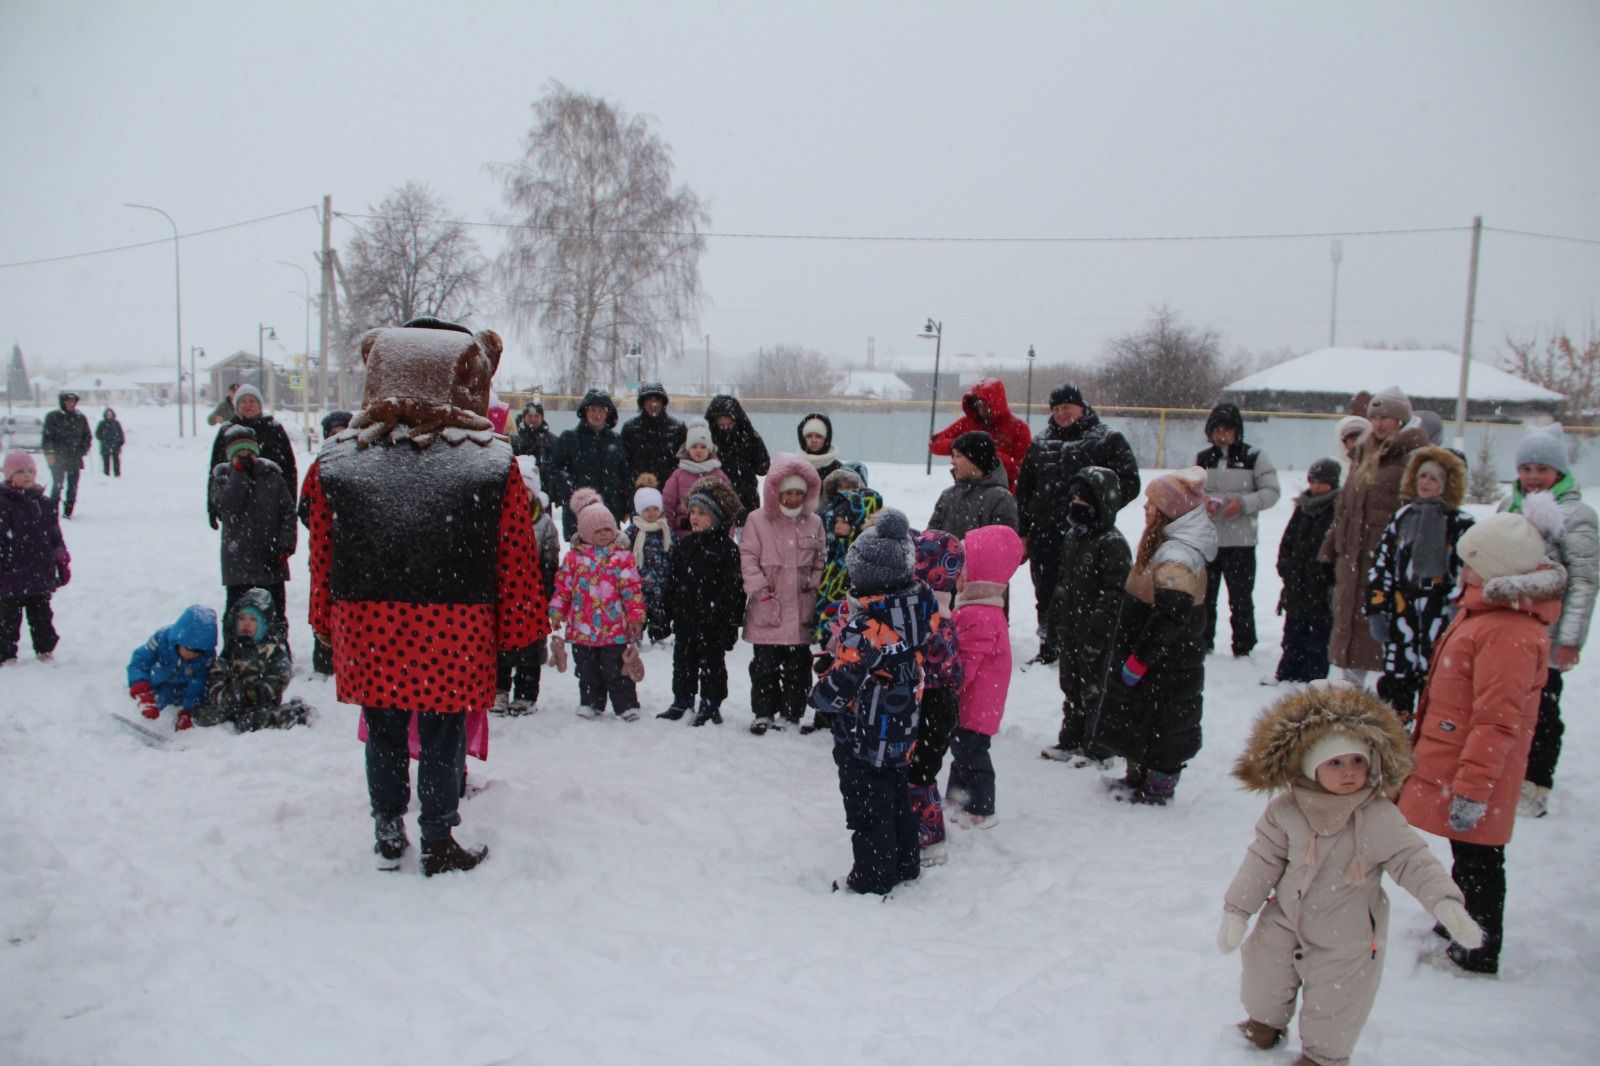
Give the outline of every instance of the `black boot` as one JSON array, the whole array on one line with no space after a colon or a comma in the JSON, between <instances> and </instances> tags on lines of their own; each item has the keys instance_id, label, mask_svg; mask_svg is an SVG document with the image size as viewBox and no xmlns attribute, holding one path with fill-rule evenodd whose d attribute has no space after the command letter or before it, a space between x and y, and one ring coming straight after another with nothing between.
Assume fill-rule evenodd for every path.
<instances>
[{"instance_id":1,"label":"black boot","mask_svg":"<svg viewBox=\"0 0 1600 1066\"><path fill-rule=\"evenodd\" d=\"M757 716L749 728L751 733L755 735L763 735L775 727L774 719L769 716Z\"/></svg>"},{"instance_id":2,"label":"black boot","mask_svg":"<svg viewBox=\"0 0 1600 1066\"><path fill-rule=\"evenodd\" d=\"M674 721L679 720L687 713L688 708L674 704L664 711L656 715L656 718Z\"/></svg>"},{"instance_id":3,"label":"black boot","mask_svg":"<svg viewBox=\"0 0 1600 1066\"><path fill-rule=\"evenodd\" d=\"M721 724L722 718L717 704L703 697L699 703L699 707L691 723L695 727L700 727L710 722Z\"/></svg>"},{"instance_id":4,"label":"black boot","mask_svg":"<svg viewBox=\"0 0 1600 1066\"><path fill-rule=\"evenodd\" d=\"M424 838L422 845L422 872L428 877L454 871L470 871L487 858L489 849L485 845L472 849L463 848L450 834L437 838Z\"/></svg>"},{"instance_id":5,"label":"black boot","mask_svg":"<svg viewBox=\"0 0 1600 1066\"><path fill-rule=\"evenodd\" d=\"M379 821L376 826L376 840L374 845L375 863L378 870L389 872L399 868L402 857L409 847L409 843L406 837L403 820L395 819Z\"/></svg>"}]
</instances>

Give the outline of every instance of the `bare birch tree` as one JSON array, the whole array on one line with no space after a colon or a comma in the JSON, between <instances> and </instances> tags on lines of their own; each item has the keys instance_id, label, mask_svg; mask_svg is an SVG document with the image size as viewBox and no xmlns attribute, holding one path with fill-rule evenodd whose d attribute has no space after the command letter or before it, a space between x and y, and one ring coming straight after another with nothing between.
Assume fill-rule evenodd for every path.
<instances>
[{"instance_id":1,"label":"bare birch tree","mask_svg":"<svg viewBox=\"0 0 1600 1066\"><path fill-rule=\"evenodd\" d=\"M349 331L356 335L374 326L393 326L423 315L456 321L470 316L490 266L463 224L448 220L445 205L424 183L407 182L369 209L369 218L349 243L343 257Z\"/></svg>"},{"instance_id":2,"label":"bare birch tree","mask_svg":"<svg viewBox=\"0 0 1600 1066\"><path fill-rule=\"evenodd\" d=\"M1161 306L1143 328L1108 341L1106 362L1101 376L1102 400L1108 405L1197 408L1206 408L1214 404L1221 389L1228 383L1235 368L1222 359L1218 335L1212 330L1199 330L1184 325L1176 312Z\"/></svg>"},{"instance_id":3,"label":"bare birch tree","mask_svg":"<svg viewBox=\"0 0 1600 1066\"><path fill-rule=\"evenodd\" d=\"M827 395L833 372L832 367L820 353L797 345L780 344L771 348L760 348L753 364L739 378L740 391L747 396L765 398L796 397L819 397Z\"/></svg>"},{"instance_id":4,"label":"bare birch tree","mask_svg":"<svg viewBox=\"0 0 1600 1066\"><path fill-rule=\"evenodd\" d=\"M512 228L495 268L506 304L518 326L538 331L550 347L565 357L563 384L570 393L615 378L619 360L637 343L649 360L670 349L697 316L700 297L698 262L705 243L700 231L710 220L701 200L685 186L673 186L671 148L654 133L647 119L630 115L601 98L573 91L557 83L533 105L534 117L520 162L491 166L500 178Z\"/></svg>"}]
</instances>

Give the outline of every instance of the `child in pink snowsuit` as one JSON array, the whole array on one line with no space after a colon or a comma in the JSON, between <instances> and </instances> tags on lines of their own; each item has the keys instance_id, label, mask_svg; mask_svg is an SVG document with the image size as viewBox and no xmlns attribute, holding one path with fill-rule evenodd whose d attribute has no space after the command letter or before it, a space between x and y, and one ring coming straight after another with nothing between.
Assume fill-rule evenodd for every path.
<instances>
[{"instance_id":1,"label":"child in pink snowsuit","mask_svg":"<svg viewBox=\"0 0 1600 1066\"><path fill-rule=\"evenodd\" d=\"M1012 666L1009 626L1004 610L1004 594L1023 557L1023 545L1016 531L1005 525L990 525L973 530L964 537L965 567L960 581L953 615L963 675L958 726L951 742L952 763L945 794L951 805L961 807L950 819L965 828L989 828L995 822L995 773L989 751L991 738L998 730L1004 711Z\"/></svg>"}]
</instances>

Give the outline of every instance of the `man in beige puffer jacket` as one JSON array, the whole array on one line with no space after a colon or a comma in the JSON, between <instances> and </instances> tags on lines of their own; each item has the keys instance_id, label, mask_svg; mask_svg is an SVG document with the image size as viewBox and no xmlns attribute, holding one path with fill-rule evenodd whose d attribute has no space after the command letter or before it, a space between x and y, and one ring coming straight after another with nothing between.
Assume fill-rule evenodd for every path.
<instances>
[{"instance_id":1,"label":"man in beige puffer jacket","mask_svg":"<svg viewBox=\"0 0 1600 1066\"><path fill-rule=\"evenodd\" d=\"M1393 711L1373 696L1339 683L1314 682L1311 688L1284 697L1264 711L1233 774L1253 791L1279 791L1257 823L1256 836L1225 895L1225 911L1217 942L1225 953L1243 944L1242 1000L1250 1017L1238 1027L1253 1044L1266 1049L1281 1041L1299 997L1303 1054L1296 1066L1346 1066L1372 1006L1381 978L1387 938L1388 900L1380 882L1385 871L1429 910L1458 943L1481 942L1481 933L1464 909L1462 893L1390 799L1411 770L1409 743ZM1250 914L1261 914L1248 940L1244 936Z\"/></svg>"}]
</instances>

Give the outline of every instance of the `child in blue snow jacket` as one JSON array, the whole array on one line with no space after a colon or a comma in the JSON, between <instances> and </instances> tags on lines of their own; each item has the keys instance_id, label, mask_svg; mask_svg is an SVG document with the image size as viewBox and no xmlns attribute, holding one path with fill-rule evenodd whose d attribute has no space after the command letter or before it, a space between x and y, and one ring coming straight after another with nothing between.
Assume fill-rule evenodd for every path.
<instances>
[{"instance_id":1,"label":"child in blue snow jacket","mask_svg":"<svg viewBox=\"0 0 1600 1066\"><path fill-rule=\"evenodd\" d=\"M641 487L635 491L633 499L633 517L623 536L622 545L630 549L638 565L646 608L647 632L652 641L664 641L671 632L666 593L671 567L671 554L674 547L672 526L665 514L662 493L654 487Z\"/></svg>"},{"instance_id":2,"label":"child in blue snow jacket","mask_svg":"<svg viewBox=\"0 0 1600 1066\"><path fill-rule=\"evenodd\" d=\"M847 826L852 832L853 868L832 887L862 893L886 894L899 882L915 879L920 873L918 827L908 794L909 761L918 726L918 703L923 683L923 653L931 635L943 624L933 593L914 578L915 553L905 515L892 509L881 513L878 523L857 539L848 556L852 595L847 621L839 634L833 664L809 694L812 707L833 714L834 755Z\"/></svg>"},{"instance_id":3,"label":"child in blue snow jacket","mask_svg":"<svg viewBox=\"0 0 1600 1066\"><path fill-rule=\"evenodd\" d=\"M158 629L144 644L134 651L127 668L129 695L138 703L142 716L157 720L163 707L172 706L178 708L176 728L182 730L192 726L190 712L205 699L207 677L218 642L216 612L201 605L192 605L185 609L175 623Z\"/></svg>"}]
</instances>

